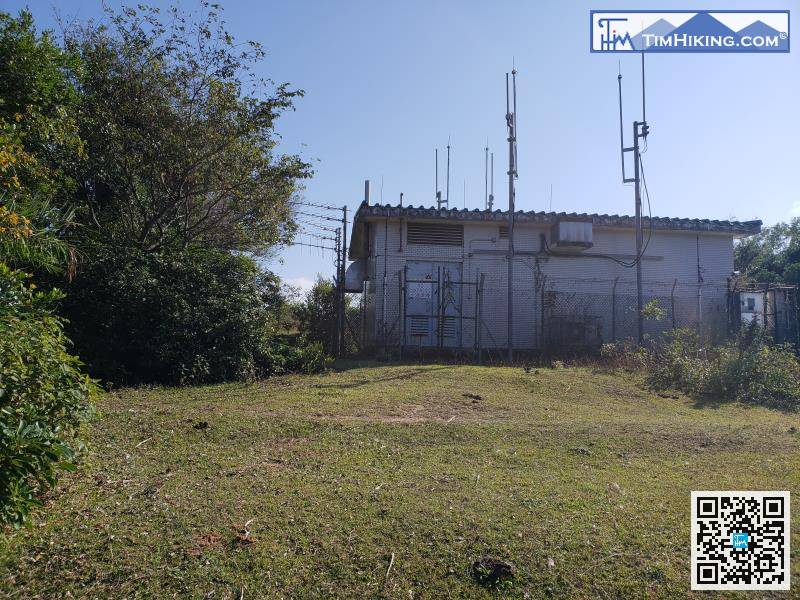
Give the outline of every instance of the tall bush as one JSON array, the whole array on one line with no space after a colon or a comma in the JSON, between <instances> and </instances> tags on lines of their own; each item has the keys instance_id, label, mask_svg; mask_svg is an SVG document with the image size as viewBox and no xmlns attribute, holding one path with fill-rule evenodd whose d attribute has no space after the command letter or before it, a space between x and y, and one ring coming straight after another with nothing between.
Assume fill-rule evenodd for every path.
<instances>
[{"instance_id":1,"label":"tall bush","mask_svg":"<svg viewBox=\"0 0 800 600\"><path fill-rule=\"evenodd\" d=\"M83 446L77 436L80 425L90 412L90 400L96 388L94 383L80 371L80 361L68 352L62 321L53 314L54 303L60 296L59 292L39 293L22 272L12 270L0 261L0 521L20 526L26 522L31 508L41 503L39 498L45 489L54 484L59 470L72 469L76 455Z\"/></svg>"},{"instance_id":2,"label":"tall bush","mask_svg":"<svg viewBox=\"0 0 800 600\"><path fill-rule=\"evenodd\" d=\"M668 341L656 348L650 357L648 381L655 387L679 389L688 393L724 401L733 400L792 410L800 409L800 359L788 345L772 344L761 328L755 323L741 331L735 339L721 346L705 348L700 345L695 333L685 330L677 330Z\"/></svg>"},{"instance_id":3,"label":"tall bush","mask_svg":"<svg viewBox=\"0 0 800 600\"><path fill-rule=\"evenodd\" d=\"M302 337L307 342L322 344L325 348L333 349L337 324L337 297L335 283L331 280L318 276L315 283L307 294L304 300L295 307L295 315L298 320Z\"/></svg>"},{"instance_id":4,"label":"tall bush","mask_svg":"<svg viewBox=\"0 0 800 600\"><path fill-rule=\"evenodd\" d=\"M276 276L261 271L252 259L223 252L196 249L156 253L127 248L120 252L99 245L91 250L64 302L64 310L70 321L70 333L93 374L118 385L156 382L171 384L245 380L269 374L270 334L282 301Z\"/></svg>"}]
</instances>

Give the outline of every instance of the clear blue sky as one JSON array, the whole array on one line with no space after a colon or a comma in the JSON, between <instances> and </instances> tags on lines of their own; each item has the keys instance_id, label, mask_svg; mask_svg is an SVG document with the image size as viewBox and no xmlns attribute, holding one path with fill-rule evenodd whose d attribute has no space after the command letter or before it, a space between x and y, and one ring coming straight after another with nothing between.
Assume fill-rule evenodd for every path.
<instances>
[{"instance_id":1,"label":"clear blue sky","mask_svg":"<svg viewBox=\"0 0 800 600\"><path fill-rule=\"evenodd\" d=\"M620 183L616 81L618 57L625 77L626 135L640 112L638 56L590 54L588 34L589 9L791 9L791 32L800 32L800 2L708 1L702 3L662 1L543 2L312 1L222 1L230 30L237 38L259 40L269 52L261 74L303 88L307 94L279 124L285 150L313 160L316 172L305 191L307 201L357 207L362 197L364 179L371 179L374 200L396 203L402 191L408 204L430 205L434 198L434 148L444 149L449 136L452 144L451 205L462 206L465 179L467 208L483 206L483 149L487 138L495 156L495 192L498 208L506 208L505 165L504 76L514 58L518 72L519 175L516 206L524 210L548 210L551 183L553 187L553 211L632 213L633 191ZM791 54L684 54L647 56L648 118L652 128L645 163L654 215L745 220L759 217L768 225L800 214L800 34L796 34ZM332 272L332 258L292 247L267 265L289 281L302 283ZM54 1L6 1L3 8L14 11L27 4L42 25L53 24ZM76 0L59 6L63 16L84 19L100 15L100 0ZM196 5L186 0L181 5L188 9Z\"/></svg>"}]
</instances>

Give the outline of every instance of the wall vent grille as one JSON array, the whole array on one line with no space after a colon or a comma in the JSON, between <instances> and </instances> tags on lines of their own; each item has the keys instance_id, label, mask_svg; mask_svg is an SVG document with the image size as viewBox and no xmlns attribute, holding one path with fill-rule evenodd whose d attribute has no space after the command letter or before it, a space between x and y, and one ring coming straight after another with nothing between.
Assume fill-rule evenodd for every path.
<instances>
[{"instance_id":1,"label":"wall vent grille","mask_svg":"<svg viewBox=\"0 0 800 600\"><path fill-rule=\"evenodd\" d=\"M452 338L456 337L456 321L454 317L448 317L444 316L446 317L442 317L442 338Z\"/></svg>"},{"instance_id":2,"label":"wall vent grille","mask_svg":"<svg viewBox=\"0 0 800 600\"><path fill-rule=\"evenodd\" d=\"M410 317L410 336L427 336L429 331L428 328L428 319L424 317Z\"/></svg>"},{"instance_id":3,"label":"wall vent grille","mask_svg":"<svg viewBox=\"0 0 800 600\"><path fill-rule=\"evenodd\" d=\"M457 225L435 224L423 223L408 223L407 228L407 243L412 244L438 245L457 246L463 246L463 225Z\"/></svg>"}]
</instances>

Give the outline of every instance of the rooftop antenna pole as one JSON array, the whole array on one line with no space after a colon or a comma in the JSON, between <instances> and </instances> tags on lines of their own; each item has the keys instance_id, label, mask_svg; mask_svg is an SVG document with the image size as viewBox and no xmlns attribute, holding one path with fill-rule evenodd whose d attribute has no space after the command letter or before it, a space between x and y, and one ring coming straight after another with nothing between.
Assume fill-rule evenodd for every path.
<instances>
[{"instance_id":1,"label":"rooftop antenna pole","mask_svg":"<svg viewBox=\"0 0 800 600\"><path fill-rule=\"evenodd\" d=\"M438 187L438 147L435 150L435 199L437 203L437 208L440 208L441 201L440 194Z\"/></svg>"},{"instance_id":2,"label":"rooftop antenna pole","mask_svg":"<svg viewBox=\"0 0 800 600\"><path fill-rule=\"evenodd\" d=\"M444 205L445 203L449 209L449 196L450 174L450 152L451 148L450 144L450 140L448 137L447 152L447 157L446 180L446 191Z\"/></svg>"},{"instance_id":3,"label":"rooftop antenna pole","mask_svg":"<svg viewBox=\"0 0 800 600\"><path fill-rule=\"evenodd\" d=\"M488 195L488 161L489 157L488 140L487 138L487 144L485 148L485 187L484 208L486 209L489 207L488 202L489 202Z\"/></svg>"},{"instance_id":4,"label":"rooftop antenna pole","mask_svg":"<svg viewBox=\"0 0 800 600\"><path fill-rule=\"evenodd\" d=\"M646 112L645 89L645 65L644 50L641 53L641 62L642 84L642 122L646 124Z\"/></svg>"},{"instance_id":5,"label":"rooftop antenna pole","mask_svg":"<svg viewBox=\"0 0 800 600\"><path fill-rule=\"evenodd\" d=\"M619 109L620 123L620 136L623 183L634 183L635 199L635 234L636 256L635 261L637 293L637 330L638 344L642 344L644 339L642 310L643 306L642 275L641 265L643 257L643 242L641 204L641 166L640 139L646 140L650 128L645 120L646 112L644 69L644 54L642 51L642 105L643 113L641 122L633 121L633 146L625 147L624 143L622 113L621 73L618 74ZM630 178L626 177L625 168L625 152L633 152L634 176Z\"/></svg>"},{"instance_id":6,"label":"rooftop antenna pole","mask_svg":"<svg viewBox=\"0 0 800 600\"><path fill-rule=\"evenodd\" d=\"M488 208L490 211L493 210L494 195L493 192L494 188L493 181L494 177L493 156L493 151L490 155L490 167L491 171L490 184L490 191L489 195Z\"/></svg>"},{"instance_id":7,"label":"rooftop antenna pole","mask_svg":"<svg viewBox=\"0 0 800 600\"><path fill-rule=\"evenodd\" d=\"M517 164L518 166L518 148L516 143L517 125L517 112L516 89L516 71L513 64L513 58L512 61L512 77L513 99L513 115L514 137L514 180L518 179Z\"/></svg>"},{"instance_id":8,"label":"rooftop antenna pole","mask_svg":"<svg viewBox=\"0 0 800 600\"><path fill-rule=\"evenodd\" d=\"M507 327L508 357L509 362L513 360L513 280L514 242L515 187L514 182L517 177L516 120L516 70L512 64L511 96L514 106L510 106L508 73L506 73L506 102L507 106L506 121L508 133L509 153L509 168L507 173L509 178L508 201L509 206L508 217L508 268L507 281L508 287L507 300L508 312L507 316L508 320Z\"/></svg>"},{"instance_id":9,"label":"rooftop antenna pole","mask_svg":"<svg viewBox=\"0 0 800 600\"><path fill-rule=\"evenodd\" d=\"M626 177L625 166L625 152L631 149L626 149L624 145L623 122L622 97L621 83L622 81L620 62L618 60L618 89L619 111L619 125L620 137L621 159L622 179L624 184L633 181Z\"/></svg>"}]
</instances>

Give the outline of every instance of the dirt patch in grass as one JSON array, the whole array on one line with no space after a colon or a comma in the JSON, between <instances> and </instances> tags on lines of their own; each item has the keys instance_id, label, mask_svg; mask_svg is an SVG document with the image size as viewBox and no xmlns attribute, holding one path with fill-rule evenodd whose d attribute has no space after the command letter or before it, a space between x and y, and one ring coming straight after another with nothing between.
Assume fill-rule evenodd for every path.
<instances>
[{"instance_id":1,"label":"dirt patch in grass","mask_svg":"<svg viewBox=\"0 0 800 600\"><path fill-rule=\"evenodd\" d=\"M224 546L221 536L214 533L202 533L194 536L191 549L187 552L190 556L199 557L209 551L214 551L221 550Z\"/></svg>"}]
</instances>

